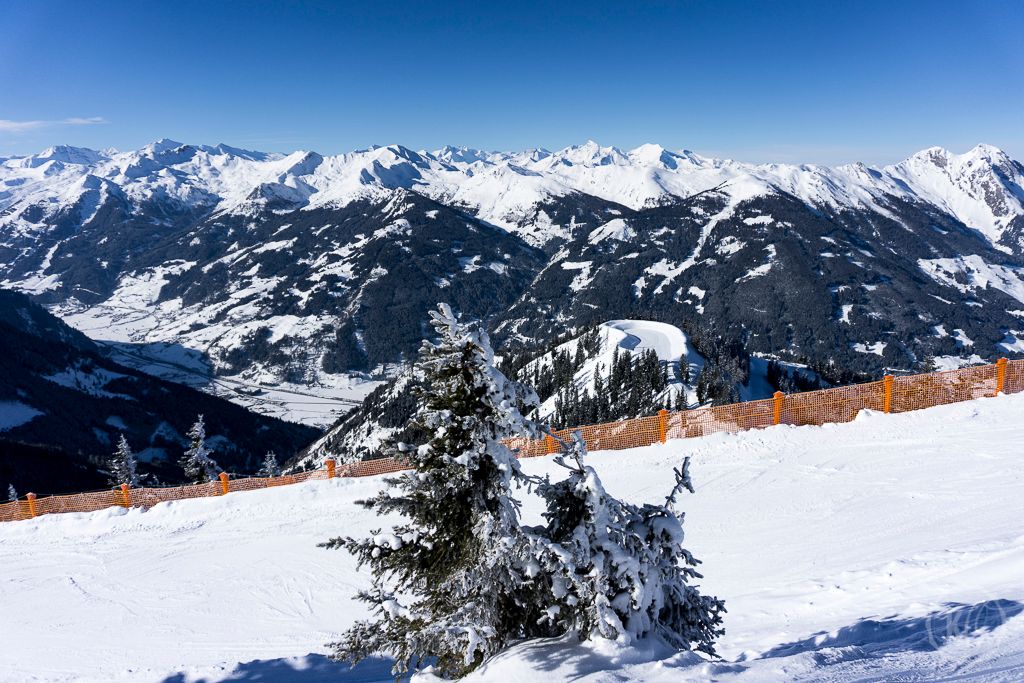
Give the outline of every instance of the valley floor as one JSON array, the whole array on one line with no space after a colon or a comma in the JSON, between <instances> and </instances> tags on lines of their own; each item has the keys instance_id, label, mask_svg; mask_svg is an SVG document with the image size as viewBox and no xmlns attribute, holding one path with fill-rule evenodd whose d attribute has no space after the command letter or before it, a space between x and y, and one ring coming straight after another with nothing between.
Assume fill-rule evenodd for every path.
<instances>
[{"instance_id":1,"label":"valley floor","mask_svg":"<svg viewBox=\"0 0 1024 683\"><path fill-rule=\"evenodd\" d=\"M1024 672L1024 394L892 416L866 413L853 423L820 427L779 427L733 435L723 434L627 451L593 453L591 460L611 492L633 500L658 500L666 493L672 467L690 454L697 494L683 498L688 546L703 563L703 590L724 598L729 611L718 663L665 651L653 642L629 649L613 643L540 642L519 646L499 656L471 678L490 681L869 680L1022 680ZM379 478L320 482L167 504L152 509L59 515L0 525L0 681L298 681L389 681L387 662L370 662L352 670L325 660L326 643L364 612L350 597L368 582L345 553L318 549L315 544L337 535L360 535L381 523L353 503L377 490ZM523 461L527 472L559 474L549 457ZM536 519L537 504L526 503L526 517Z\"/></svg>"}]
</instances>

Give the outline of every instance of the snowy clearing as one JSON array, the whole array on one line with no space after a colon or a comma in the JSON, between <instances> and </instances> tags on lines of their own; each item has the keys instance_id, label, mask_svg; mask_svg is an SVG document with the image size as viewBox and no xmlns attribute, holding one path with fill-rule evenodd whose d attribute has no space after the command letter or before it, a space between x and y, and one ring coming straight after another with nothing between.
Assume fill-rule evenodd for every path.
<instances>
[{"instance_id":1,"label":"snowy clearing","mask_svg":"<svg viewBox=\"0 0 1024 683\"><path fill-rule=\"evenodd\" d=\"M6 431L12 429L28 422L44 413L28 405L18 401L0 401L0 431Z\"/></svg>"},{"instance_id":2,"label":"snowy clearing","mask_svg":"<svg viewBox=\"0 0 1024 683\"><path fill-rule=\"evenodd\" d=\"M665 495L673 467L690 454L697 494L685 497L687 545L703 563L703 591L726 599L726 635L719 642L722 663L666 652L654 642L629 649L610 643L531 642L499 656L471 678L484 681L878 680L1020 680L1024 675L1024 463L1021 459L1023 394L889 416L868 412L852 423L819 427L782 427L682 441L627 451L593 453L591 460L611 492L629 499L654 501ZM380 478L319 482L159 505L153 509L60 515L0 525L0 594L0 681L389 681L387 663L370 662L352 671L325 659L325 643L363 613L351 594L369 583L344 552L318 549L315 544L337 534L363 535L381 523L353 504L381 486ZM523 461L527 472L560 475L549 457ZM539 510L532 499L526 506L527 521L535 521Z\"/></svg>"}]
</instances>

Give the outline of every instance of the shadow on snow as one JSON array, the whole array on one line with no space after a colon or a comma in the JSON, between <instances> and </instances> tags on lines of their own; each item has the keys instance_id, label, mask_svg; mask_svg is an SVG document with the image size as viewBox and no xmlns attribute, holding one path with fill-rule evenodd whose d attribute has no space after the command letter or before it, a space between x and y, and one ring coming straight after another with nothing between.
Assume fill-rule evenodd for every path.
<instances>
[{"instance_id":1,"label":"shadow on snow","mask_svg":"<svg viewBox=\"0 0 1024 683\"><path fill-rule=\"evenodd\" d=\"M901 652L925 652L939 650L950 638L978 636L996 629L1024 612L1024 604L1013 600L999 599L974 604L948 603L941 609L919 617L892 617L880 619L863 619L834 633L820 632L803 639L777 646L761 655L760 660L809 654L818 666L881 657ZM575 642L573 638L564 637L523 643L491 659L484 668L502 671L503 661L511 657L529 662L531 668L541 672L565 674L571 668L575 677L658 660L662 668L688 668L698 665L708 666L707 672L717 675L742 673L751 662L711 662L691 652L676 652L655 638L635 643L634 647L603 652ZM311 654L304 657L257 660L239 664L229 672L206 678L196 678L180 673L165 679L162 683L229 683L384 683L393 680L390 671L392 661L384 659L367 660L355 667L330 660L325 655Z\"/></svg>"},{"instance_id":2,"label":"shadow on snow","mask_svg":"<svg viewBox=\"0 0 1024 683\"><path fill-rule=\"evenodd\" d=\"M959 603L945 603L944 608L920 617L891 617L883 619L863 619L834 633L821 632L795 642L780 645L763 654L761 658L785 657L812 652L821 663L833 659L822 651L844 648L855 648L859 657L868 658L896 652L937 650L953 637L973 637L992 631L1023 612L1024 606L1020 602L1004 599L997 599L970 605Z\"/></svg>"},{"instance_id":3,"label":"shadow on snow","mask_svg":"<svg viewBox=\"0 0 1024 683\"><path fill-rule=\"evenodd\" d=\"M162 683L367 683L391 683L395 679L390 673L393 661L384 659L373 659L365 660L355 667L335 661L322 654L310 654L304 657L295 657L252 661L238 664L232 671L207 677L196 677L181 673L166 678Z\"/></svg>"}]
</instances>

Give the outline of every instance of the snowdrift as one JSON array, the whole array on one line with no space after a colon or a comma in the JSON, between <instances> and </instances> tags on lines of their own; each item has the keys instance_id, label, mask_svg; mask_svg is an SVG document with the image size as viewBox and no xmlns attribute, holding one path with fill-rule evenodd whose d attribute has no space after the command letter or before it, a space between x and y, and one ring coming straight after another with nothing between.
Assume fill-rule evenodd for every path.
<instances>
[{"instance_id":1,"label":"snowdrift","mask_svg":"<svg viewBox=\"0 0 1024 683\"><path fill-rule=\"evenodd\" d=\"M1022 456L1024 395L1011 395L896 415L865 412L853 424L777 428L678 441L640 449L593 453L591 459L610 491L631 500L661 499L675 466L691 454L697 494L683 499L689 548L704 561L702 590L726 599L726 635L718 645L724 661L710 662L648 642L631 647L609 642L574 643L571 639L523 644L490 661L472 681L882 680L893 679L1020 680L1024 675L1024 462ZM318 549L315 544L335 535L359 535L382 524L353 503L381 486L379 477L312 482L273 489L161 504L147 511L114 509L88 514L55 515L0 526L0 681L387 681L389 664L378 660L351 670L327 661L325 643L363 613L351 596L368 582L345 553ZM549 457L524 460L525 470L561 476ZM534 520L540 511L528 502L525 515Z\"/></svg>"}]
</instances>

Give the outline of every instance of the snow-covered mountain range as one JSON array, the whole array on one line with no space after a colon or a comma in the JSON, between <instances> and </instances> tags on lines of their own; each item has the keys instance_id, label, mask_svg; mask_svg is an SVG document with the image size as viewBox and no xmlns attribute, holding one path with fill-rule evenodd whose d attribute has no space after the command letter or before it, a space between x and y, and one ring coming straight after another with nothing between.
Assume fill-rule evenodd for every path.
<instances>
[{"instance_id":1,"label":"snow-covered mountain range","mask_svg":"<svg viewBox=\"0 0 1024 683\"><path fill-rule=\"evenodd\" d=\"M195 146L164 139L132 152L102 151L60 146L26 157L0 158L0 211L16 206L40 205L56 211L76 204L83 222L88 222L112 195L140 205L167 200L183 211L199 208L220 212L246 212L266 204L308 208L345 206L354 200L387 196L386 190L409 189L449 205L464 207L483 220L519 234L539 246L566 233L567 226L546 219L538 209L552 199L581 193L638 210L715 189L723 191L737 203L751 197L786 192L816 207L868 209L884 212L894 198L933 204L1007 249L1021 253L1024 210L1024 168L996 147L981 144L960 156L938 147L928 148L899 163L879 169L856 163L844 166L754 164L707 158L685 150L674 152L649 143L628 151L591 142L554 152L538 149L513 153L446 147L432 152L391 145L334 156L301 151L286 155L242 150L225 145ZM6 223L28 232L39 223L30 215Z\"/></svg>"},{"instance_id":2,"label":"snow-covered mountain range","mask_svg":"<svg viewBox=\"0 0 1024 683\"><path fill-rule=\"evenodd\" d=\"M223 392L268 412L321 424L329 422L341 399L362 397L373 385L360 383L416 353L428 308L441 299L488 322L499 343L536 344L572 329L616 319L644 318L672 323L699 340L735 340L750 352L862 373L963 364L1024 349L1024 167L998 149L983 144L961 155L934 147L888 167L748 164L646 145L627 151L590 142L557 151L491 152L449 147L428 153L394 145L332 156L303 151L285 155L162 140L130 153L55 147L33 156L0 158L0 284L31 293L75 326L142 364ZM221 390L204 379L212 371L220 376Z\"/></svg>"}]
</instances>

